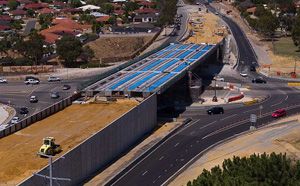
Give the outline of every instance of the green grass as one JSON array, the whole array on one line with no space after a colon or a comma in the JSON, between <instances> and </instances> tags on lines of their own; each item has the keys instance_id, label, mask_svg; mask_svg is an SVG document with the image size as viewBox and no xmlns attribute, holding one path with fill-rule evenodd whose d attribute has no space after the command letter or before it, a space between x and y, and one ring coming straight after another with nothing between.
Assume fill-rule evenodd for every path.
<instances>
[{"instance_id":1,"label":"green grass","mask_svg":"<svg viewBox=\"0 0 300 186\"><path fill-rule=\"evenodd\" d=\"M276 38L275 42L276 52L277 50L276 54L282 56L296 56L300 57L300 52L296 52L298 51L298 47L295 46L293 42L291 37L284 37L280 38ZM268 42L271 50L274 51L274 49L271 41Z\"/></svg>"}]
</instances>

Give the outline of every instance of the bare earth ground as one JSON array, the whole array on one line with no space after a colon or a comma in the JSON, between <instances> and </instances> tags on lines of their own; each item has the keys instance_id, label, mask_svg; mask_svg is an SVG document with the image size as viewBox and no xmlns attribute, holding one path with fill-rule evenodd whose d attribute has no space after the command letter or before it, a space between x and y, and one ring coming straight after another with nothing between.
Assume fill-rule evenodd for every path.
<instances>
[{"instance_id":1,"label":"bare earth ground","mask_svg":"<svg viewBox=\"0 0 300 186\"><path fill-rule=\"evenodd\" d=\"M140 48L137 48L138 45L142 46L144 45L151 40L153 36L145 36L133 37L127 36L129 37L101 37L98 39L94 41L87 44L89 46L93 49L97 58L119 57L124 57L132 55L133 53L139 49ZM142 44L138 44L138 43L142 41Z\"/></svg>"},{"instance_id":2,"label":"bare earth ground","mask_svg":"<svg viewBox=\"0 0 300 186\"><path fill-rule=\"evenodd\" d=\"M223 38L224 37L216 34L219 33L227 33L225 28L225 23L222 22L219 17L211 13L204 13L203 9L201 12L196 9L199 7L194 7L187 10L190 12L190 18L188 26L188 30L193 30L195 34L186 41L184 42L187 43L207 43L211 44L220 42ZM191 26L191 22L193 22L195 26Z\"/></svg>"},{"instance_id":3,"label":"bare earth ground","mask_svg":"<svg viewBox=\"0 0 300 186\"><path fill-rule=\"evenodd\" d=\"M274 127L260 130L249 133L225 143L218 146L209 151L194 163L190 166L172 182L168 185L173 186L186 185L188 181L191 181L197 177L202 171L204 169L210 170L212 168L217 165L221 165L224 159L231 158L234 156L241 156L239 157L247 156L247 157L255 153L263 154L264 152L269 153L273 152L278 153L285 153L293 160L300 159L300 138L299 134L300 130L300 125L298 121L293 123L282 125L275 125L286 121L290 121L296 119L299 121L300 117L299 115L280 120L273 124Z\"/></svg>"},{"instance_id":4,"label":"bare earth ground","mask_svg":"<svg viewBox=\"0 0 300 186\"><path fill-rule=\"evenodd\" d=\"M68 107L63 110L16 133L6 137L0 140L0 184L16 184L28 177L33 173L48 165L48 159L44 159L37 156L36 155L41 145L43 138L48 136L55 137L57 143L61 144L63 152L58 155L60 156L67 152L74 147L119 117L138 104L138 101L128 100L119 100L115 103L105 104L96 104L74 105Z\"/></svg>"}]
</instances>

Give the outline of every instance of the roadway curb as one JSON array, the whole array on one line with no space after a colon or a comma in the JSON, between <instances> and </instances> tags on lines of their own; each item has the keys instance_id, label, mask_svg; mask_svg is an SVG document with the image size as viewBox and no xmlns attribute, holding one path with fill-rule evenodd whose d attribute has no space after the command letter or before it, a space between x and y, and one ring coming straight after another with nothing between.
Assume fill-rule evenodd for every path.
<instances>
[{"instance_id":1,"label":"roadway curb","mask_svg":"<svg viewBox=\"0 0 300 186\"><path fill-rule=\"evenodd\" d=\"M176 128L173 130L159 141L151 147L144 153L131 162L127 167L122 170L115 176L103 185L107 186L111 185L124 175L127 172L132 168L144 158L152 152L160 145L164 143L164 142L178 131L184 127L185 126L193 120L189 118L188 118L184 120L181 125L180 125Z\"/></svg>"},{"instance_id":2,"label":"roadway curb","mask_svg":"<svg viewBox=\"0 0 300 186\"><path fill-rule=\"evenodd\" d=\"M169 184L182 173L190 166L195 162L200 159L200 158L211 150L219 146L229 142L243 135L245 135L259 131L264 129L278 127L282 125L285 125L289 123L295 122L297 121L299 124L298 119L296 120L292 120L287 122L280 123L271 125L263 126L254 130L250 130L250 129L246 131L235 135L220 141L210 146L201 152L193 158L180 169L167 180L162 184L162 186L166 186Z\"/></svg>"}]
</instances>

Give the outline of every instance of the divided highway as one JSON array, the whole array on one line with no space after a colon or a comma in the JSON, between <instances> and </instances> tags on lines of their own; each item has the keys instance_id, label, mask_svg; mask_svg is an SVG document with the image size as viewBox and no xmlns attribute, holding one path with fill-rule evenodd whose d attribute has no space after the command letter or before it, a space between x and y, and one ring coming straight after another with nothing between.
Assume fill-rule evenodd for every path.
<instances>
[{"instance_id":1,"label":"divided highway","mask_svg":"<svg viewBox=\"0 0 300 186\"><path fill-rule=\"evenodd\" d=\"M206 115L204 111L194 112L193 121L171 137L142 160L135 166L118 179L111 185L118 186L122 186L141 185L145 186L152 185L160 185L165 184L190 161L211 145L213 145L234 135L249 130L251 124L249 121L250 114L259 114L259 105L263 106L263 116L257 120L256 126L274 120L271 116L272 111L282 108L286 108L288 115L296 113L300 110L300 106L294 104L300 104L299 92L287 86L284 82L271 81L267 78L263 78L267 80L267 84L251 85L251 88L255 89L263 94L269 97L265 100L258 104L225 109L225 114L215 115ZM251 73L249 70L250 65L257 62L255 55L247 39L238 25L229 18L221 16L222 19L227 23L231 30L233 35L236 39L240 55L239 62L235 74L246 70L250 77L255 78L260 76L255 73ZM251 78L241 78L240 82L244 84L251 84ZM207 8L214 13L215 9L208 4ZM223 128L227 126L226 130ZM204 3L204 1L199 2Z\"/></svg>"}]
</instances>

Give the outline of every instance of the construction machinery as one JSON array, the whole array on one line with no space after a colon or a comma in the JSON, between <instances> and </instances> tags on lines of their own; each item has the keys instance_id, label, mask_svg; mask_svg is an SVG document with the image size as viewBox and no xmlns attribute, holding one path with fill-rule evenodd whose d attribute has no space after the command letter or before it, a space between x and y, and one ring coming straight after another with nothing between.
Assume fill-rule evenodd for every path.
<instances>
[{"instance_id":1,"label":"construction machinery","mask_svg":"<svg viewBox=\"0 0 300 186\"><path fill-rule=\"evenodd\" d=\"M41 155L42 157L43 153L45 155L50 155L52 156L61 151L61 146L59 144L55 144L55 138L53 137L46 137L43 139L43 143L39 150L39 152Z\"/></svg>"}]
</instances>

